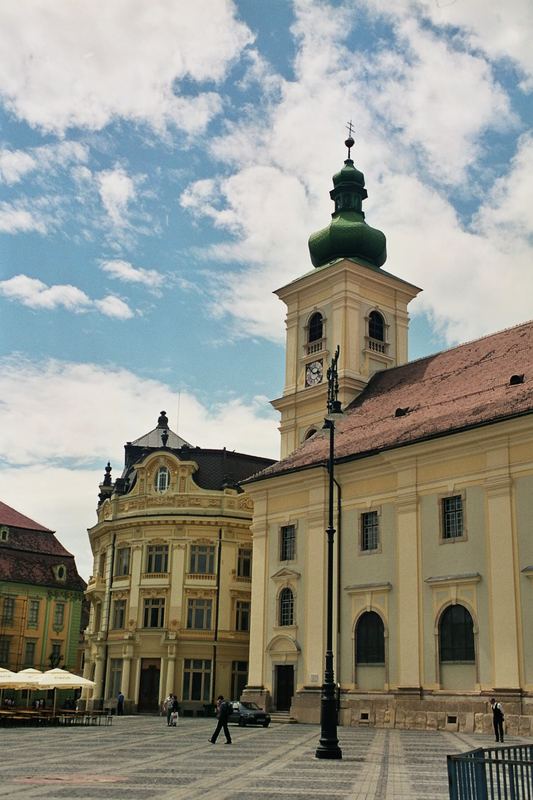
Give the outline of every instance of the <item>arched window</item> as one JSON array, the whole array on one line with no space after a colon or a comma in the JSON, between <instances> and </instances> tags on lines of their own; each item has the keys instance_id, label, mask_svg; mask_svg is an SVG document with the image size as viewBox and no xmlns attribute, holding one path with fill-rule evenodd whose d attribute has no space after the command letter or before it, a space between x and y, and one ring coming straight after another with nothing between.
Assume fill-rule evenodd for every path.
<instances>
[{"instance_id":1,"label":"arched window","mask_svg":"<svg viewBox=\"0 0 533 800\"><path fill-rule=\"evenodd\" d=\"M306 433L304 437L304 440L307 440L317 432L317 429L315 428L310 428Z\"/></svg>"},{"instance_id":2,"label":"arched window","mask_svg":"<svg viewBox=\"0 0 533 800\"><path fill-rule=\"evenodd\" d=\"M315 312L311 317L309 321L308 330L308 342L313 342L322 339L323 335L323 320L322 316L319 312Z\"/></svg>"},{"instance_id":3,"label":"arched window","mask_svg":"<svg viewBox=\"0 0 533 800\"><path fill-rule=\"evenodd\" d=\"M290 588L285 588L280 592L279 603L279 622L280 626L288 626L293 625L294 615L294 599L293 594Z\"/></svg>"},{"instance_id":4,"label":"arched window","mask_svg":"<svg viewBox=\"0 0 533 800\"><path fill-rule=\"evenodd\" d=\"M160 467L156 473L155 482L155 487L158 492L165 492L169 488L170 482L170 474L168 468L164 467Z\"/></svg>"},{"instance_id":5,"label":"arched window","mask_svg":"<svg viewBox=\"0 0 533 800\"><path fill-rule=\"evenodd\" d=\"M362 614L357 624L356 635L356 664L385 664L384 634L384 627L382 619L376 612L369 611Z\"/></svg>"},{"instance_id":6,"label":"arched window","mask_svg":"<svg viewBox=\"0 0 533 800\"><path fill-rule=\"evenodd\" d=\"M385 324L383 316L378 311L372 311L369 316L369 338L382 342L385 342Z\"/></svg>"},{"instance_id":7,"label":"arched window","mask_svg":"<svg viewBox=\"0 0 533 800\"><path fill-rule=\"evenodd\" d=\"M475 657L473 623L470 613L464 606L458 604L447 607L441 616L439 634L440 662L475 662Z\"/></svg>"}]
</instances>

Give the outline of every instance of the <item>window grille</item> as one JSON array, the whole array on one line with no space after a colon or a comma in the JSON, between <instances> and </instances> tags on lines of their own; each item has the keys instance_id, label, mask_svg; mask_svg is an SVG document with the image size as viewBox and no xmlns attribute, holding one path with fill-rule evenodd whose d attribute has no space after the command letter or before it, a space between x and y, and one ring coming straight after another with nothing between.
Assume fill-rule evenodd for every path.
<instances>
[{"instance_id":1,"label":"window grille","mask_svg":"<svg viewBox=\"0 0 533 800\"><path fill-rule=\"evenodd\" d=\"M464 536L463 521L463 507L462 498L459 494L455 496L442 498L442 538L447 539L458 538Z\"/></svg>"},{"instance_id":2,"label":"window grille","mask_svg":"<svg viewBox=\"0 0 533 800\"><path fill-rule=\"evenodd\" d=\"M288 626L293 625L294 619L294 599L292 591L288 588L284 588L281 592L279 602L279 622L280 626Z\"/></svg>"},{"instance_id":3,"label":"window grille","mask_svg":"<svg viewBox=\"0 0 533 800\"><path fill-rule=\"evenodd\" d=\"M369 551L378 549L379 545L379 522L377 510L361 513L361 551Z\"/></svg>"}]
</instances>

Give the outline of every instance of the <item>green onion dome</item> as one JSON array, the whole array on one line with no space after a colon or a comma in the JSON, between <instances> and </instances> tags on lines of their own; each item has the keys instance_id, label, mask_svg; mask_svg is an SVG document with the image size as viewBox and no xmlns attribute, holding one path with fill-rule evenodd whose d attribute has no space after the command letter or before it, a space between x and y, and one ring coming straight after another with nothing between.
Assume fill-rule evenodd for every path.
<instances>
[{"instance_id":1,"label":"green onion dome","mask_svg":"<svg viewBox=\"0 0 533 800\"><path fill-rule=\"evenodd\" d=\"M386 262L386 237L380 230L371 227L364 221L365 215L362 209L362 201L368 196L365 187L364 174L355 168L352 158L345 159L343 168L333 176L334 187L329 194L336 204L331 223L327 227L312 234L309 239L309 247L312 264L316 267L320 267L338 258L350 258L360 259L376 267L380 267Z\"/></svg>"}]
</instances>

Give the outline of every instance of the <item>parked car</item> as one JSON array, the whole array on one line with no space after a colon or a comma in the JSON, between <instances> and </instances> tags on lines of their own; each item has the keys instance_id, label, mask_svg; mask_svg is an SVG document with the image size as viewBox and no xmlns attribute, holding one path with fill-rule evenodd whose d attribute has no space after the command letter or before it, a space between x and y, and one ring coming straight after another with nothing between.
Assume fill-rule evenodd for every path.
<instances>
[{"instance_id":1,"label":"parked car","mask_svg":"<svg viewBox=\"0 0 533 800\"><path fill-rule=\"evenodd\" d=\"M229 722L237 723L241 726L245 726L249 724L254 724L261 725L265 728L269 726L271 719L270 715L253 702L246 702L232 701L233 710L229 717Z\"/></svg>"}]
</instances>

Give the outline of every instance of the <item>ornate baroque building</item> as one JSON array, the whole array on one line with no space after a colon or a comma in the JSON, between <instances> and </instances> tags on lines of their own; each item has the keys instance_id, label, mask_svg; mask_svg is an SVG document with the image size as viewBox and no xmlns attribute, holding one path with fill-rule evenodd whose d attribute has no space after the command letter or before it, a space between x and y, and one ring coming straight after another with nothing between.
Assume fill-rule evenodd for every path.
<instances>
[{"instance_id":1,"label":"ornate baroque building","mask_svg":"<svg viewBox=\"0 0 533 800\"><path fill-rule=\"evenodd\" d=\"M111 702L122 690L128 710L155 711L169 691L177 695L185 712L198 713L219 694L238 697L247 681L251 584L252 549L250 529L253 502L238 486L238 482L273 463L269 460L230 451L194 448L170 430L165 412L161 412L156 429L125 445L125 465L121 477L112 482L110 464L100 488L97 524L88 531L94 556L94 570L86 591L92 607L86 637L85 675L97 683L92 697L95 706Z\"/></svg>"},{"instance_id":2,"label":"ornate baroque building","mask_svg":"<svg viewBox=\"0 0 533 800\"><path fill-rule=\"evenodd\" d=\"M83 596L86 584L78 574L73 556L60 543L53 532L0 501L0 666L16 671L30 667L45 670L56 666L78 672L78 649Z\"/></svg>"},{"instance_id":3,"label":"ornate baroque building","mask_svg":"<svg viewBox=\"0 0 533 800\"><path fill-rule=\"evenodd\" d=\"M335 676L340 685L340 720L343 724L472 730L489 726L488 698L495 693L504 701L509 732L533 733L533 322L412 362L407 362L408 302L421 290L382 270L386 255L384 234L367 226L361 206L366 194L363 175L355 168L349 152L343 168L333 177L335 210L330 225L309 238L313 270L276 293L287 305L286 381L283 396L273 403L281 412L281 461L243 484L254 503L253 539L254 549L250 666L246 696L270 707L289 710L298 720L318 722L326 636L326 545L329 433L322 429L327 397L326 370L339 344L339 396L345 413L336 423L335 472L335 590L334 594Z\"/></svg>"}]
</instances>

